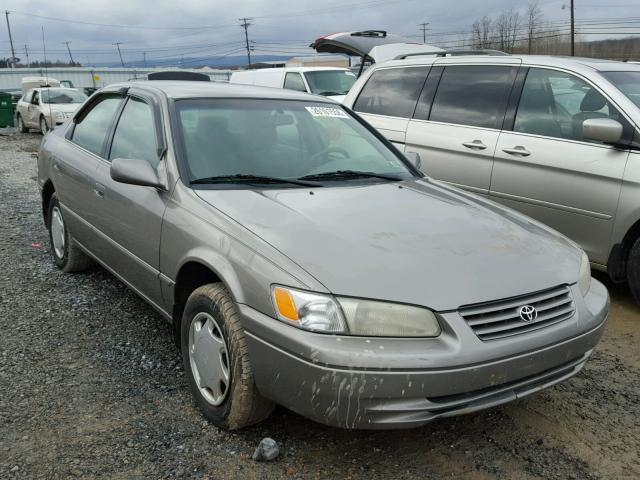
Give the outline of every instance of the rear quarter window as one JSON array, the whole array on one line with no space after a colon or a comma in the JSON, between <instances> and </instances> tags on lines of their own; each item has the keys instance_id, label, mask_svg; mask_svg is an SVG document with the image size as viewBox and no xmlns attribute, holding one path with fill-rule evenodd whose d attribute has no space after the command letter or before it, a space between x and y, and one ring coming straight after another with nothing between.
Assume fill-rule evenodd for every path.
<instances>
[{"instance_id":1,"label":"rear quarter window","mask_svg":"<svg viewBox=\"0 0 640 480\"><path fill-rule=\"evenodd\" d=\"M425 81L428 71L428 67L406 67L404 68L393 68L377 70L371 76L363 88L354 105L354 110L358 112L406 118L410 118L413 114L419 96Z\"/></svg>"}]
</instances>

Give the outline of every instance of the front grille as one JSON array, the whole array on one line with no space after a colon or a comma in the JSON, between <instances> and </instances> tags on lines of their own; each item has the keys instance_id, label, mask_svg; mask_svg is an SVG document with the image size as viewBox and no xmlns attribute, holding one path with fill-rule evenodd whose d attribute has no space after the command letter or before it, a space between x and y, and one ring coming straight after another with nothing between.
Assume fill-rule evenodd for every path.
<instances>
[{"instance_id":1,"label":"front grille","mask_svg":"<svg viewBox=\"0 0 640 480\"><path fill-rule=\"evenodd\" d=\"M556 288L529 295L520 296L498 301L468 306L458 309L460 314L481 340L491 340L528 332L549 326L567 319L573 316L575 312L575 306L569 288L564 285ZM532 306L537 313L537 317L529 321L523 320L520 315L520 309L525 306Z\"/></svg>"}]
</instances>

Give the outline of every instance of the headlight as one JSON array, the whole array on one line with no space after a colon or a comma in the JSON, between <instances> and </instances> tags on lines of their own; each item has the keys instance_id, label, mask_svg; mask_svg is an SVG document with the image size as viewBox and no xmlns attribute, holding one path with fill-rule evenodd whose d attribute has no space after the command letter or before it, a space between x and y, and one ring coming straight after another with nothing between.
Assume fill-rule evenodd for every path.
<instances>
[{"instance_id":1,"label":"headlight","mask_svg":"<svg viewBox=\"0 0 640 480\"><path fill-rule=\"evenodd\" d=\"M441 329L435 316L430 310L413 306L385 302L342 297L337 299L328 295L318 294L291 289L285 287L275 286L272 290L272 296L278 318L300 328L315 331L367 336L398 337L434 337L440 335Z\"/></svg>"},{"instance_id":2,"label":"headlight","mask_svg":"<svg viewBox=\"0 0 640 480\"><path fill-rule=\"evenodd\" d=\"M53 111L53 116L54 116L56 120L63 120L65 119L65 115L61 112L59 111L55 111L54 113Z\"/></svg>"},{"instance_id":3,"label":"headlight","mask_svg":"<svg viewBox=\"0 0 640 480\"><path fill-rule=\"evenodd\" d=\"M339 302L342 307L350 333L355 335L397 337L434 337L439 335L441 331L439 324L435 316L431 311L424 308L394 303L348 298L338 298Z\"/></svg>"},{"instance_id":4,"label":"headlight","mask_svg":"<svg viewBox=\"0 0 640 480\"><path fill-rule=\"evenodd\" d=\"M581 262L579 274L578 285L580 291L583 296L586 296L590 288L591 280L591 273L589 260L586 254L583 251Z\"/></svg>"}]
</instances>

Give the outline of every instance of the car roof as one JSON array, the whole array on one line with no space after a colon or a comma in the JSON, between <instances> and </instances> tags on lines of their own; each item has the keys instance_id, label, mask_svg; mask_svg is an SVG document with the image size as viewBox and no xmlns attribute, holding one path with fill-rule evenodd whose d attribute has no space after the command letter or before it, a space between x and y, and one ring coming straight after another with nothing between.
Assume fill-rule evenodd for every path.
<instances>
[{"instance_id":1,"label":"car roof","mask_svg":"<svg viewBox=\"0 0 640 480\"><path fill-rule=\"evenodd\" d=\"M335 104L335 102L325 97L285 89L216 82L186 81L171 81L156 80L152 81L134 81L109 85L101 91L108 92L118 91L124 88L133 88L161 92L167 97L174 99L197 98L251 98L289 100L298 100L312 102L321 102Z\"/></svg>"},{"instance_id":2,"label":"car roof","mask_svg":"<svg viewBox=\"0 0 640 480\"><path fill-rule=\"evenodd\" d=\"M286 67L270 68L247 70L242 70L233 73L257 73L280 72L296 72L303 73L317 71L349 71L349 68L339 67L313 66L304 67Z\"/></svg>"},{"instance_id":3,"label":"car roof","mask_svg":"<svg viewBox=\"0 0 640 480\"><path fill-rule=\"evenodd\" d=\"M459 55L447 57L430 56L426 54L423 56L413 56L402 59L394 60L378 64L375 67L392 66L414 66L430 64L435 62L442 63L519 63L531 65L582 69L587 68L598 71L640 71L640 65L612 60L604 59L563 56L537 55L520 55L516 54L495 56L489 55Z\"/></svg>"}]
</instances>

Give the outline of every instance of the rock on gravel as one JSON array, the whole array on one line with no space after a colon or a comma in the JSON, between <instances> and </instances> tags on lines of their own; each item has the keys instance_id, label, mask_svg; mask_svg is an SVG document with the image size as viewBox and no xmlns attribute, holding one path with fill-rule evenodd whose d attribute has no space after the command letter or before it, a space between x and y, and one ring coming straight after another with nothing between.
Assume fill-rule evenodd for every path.
<instances>
[{"instance_id":1,"label":"rock on gravel","mask_svg":"<svg viewBox=\"0 0 640 480\"><path fill-rule=\"evenodd\" d=\"M270 461L274 460L279 456L280 452L279 447L276 441L271 438L267 437L262 439L252 455L252 459L256 461Z\"/></svg>"}]
</instances>

